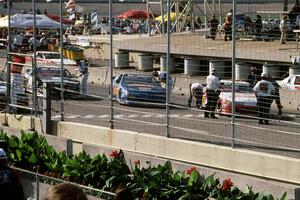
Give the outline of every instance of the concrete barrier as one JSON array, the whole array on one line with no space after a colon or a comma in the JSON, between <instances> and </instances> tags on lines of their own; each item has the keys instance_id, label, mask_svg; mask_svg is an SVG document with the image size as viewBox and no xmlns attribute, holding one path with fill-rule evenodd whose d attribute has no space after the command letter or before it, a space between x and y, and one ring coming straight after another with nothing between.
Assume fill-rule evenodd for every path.
<instances>
[{"instance_id":1,"label":"concrete barrier","mask_svg":"<svg viewBox=\"0 0 300 200\"><path fill-rule=\"evenodd\" d=\"M234 171L241 173L288 182L293 183L300 184L300 160L282 156L278 156L270 154L245 150L237 149L204 143L188 141L179 139L169 138L154 135L122 130L112 130L108 128L77 123L65 122L57 122L57 135L65 138L84 143L107 146L151 155L155 155L166 158L183 161L225 170ZM9 126L21 129L26 129L29 125L29 117L24 117L20 120L13 120L14 117L9 115ZM39 120L35 119L36 125L38 127Z\"/></svg>"},{"instance_id":2,"label":"concrete barrier","mask_svg":"<svg viewBox=\"0 0 300 200\"><path fill-rule=\"evenodd\" d=\"M47 140L52 140L53 144L66 144L67 139L72 140L73 153L77 153L83 150L87 150L93 154L99 152L99 146L104 147L107 154L112 148L117 149L122 149L129 154L134 154L130 159L139 159L153 157L151 159L160 158L154 162L160 163L166 160L172 160L181 163L185 163L185 168L189 165L195 165L207 170L207 169L221 171L228 176L228 172L231 175L236 174L236 179L246 185L248 179L239 180L239 175L246 175L250 177L258 177L267 182L273 181L276 182L278 181L285 186L274 191L279 195L283 193L283 188L290 191L289 196L292 196L291 192L295 186L300 184L300 160L283 156L278 156L265 153L239 149L234 149L227 147L209 144L159 136L135 132L134 131L112 130L108 128L68 122L55 122L57 128L56 132L58 136L63 138L54 139L53 136L47 136ZM28 126L29 118L25 117L19 120L12 120L13 116L8 116L9 126L17 128ZM40 120L35 120L37 124ZM62 149L64 147L55 147ZM259 185L256 185L260 191Z\"/></svg>"},{"instance_id":3,"label":"concrete barrier","mask_svg":"<svg viewBox=\"0 0 300 200\"><path fill-rule=\"evenodd\" d=\"M85 143L89 143L107 146L152 155L156 155L165 158L207 166L215 168L247 174L267 178L293 183L300 184L300 160L291 158L263 153L237 149L215 145L169 138L147 134L139 133L131 131L115 130L111 130L107 128L93 126L66 122L59 122L58 135L75 140L79 140ZM82 134L83 130L90 134Z\"/></svg>"}]
</instances>

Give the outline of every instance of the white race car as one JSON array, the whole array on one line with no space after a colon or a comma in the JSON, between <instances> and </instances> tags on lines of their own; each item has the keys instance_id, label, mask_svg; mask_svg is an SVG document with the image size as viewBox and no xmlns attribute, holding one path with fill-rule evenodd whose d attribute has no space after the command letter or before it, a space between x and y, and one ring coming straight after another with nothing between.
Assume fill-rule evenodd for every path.
<instances>
[{"instance_id":1,"label":"white race car","mask_svg":"<svg viewBox=\"0 0 300 200\"><path fill-rule=\"evenodd\" d=\"M235 84L235 109L236 113L243 114L255 114L257 110L257 100L254 92L253 91L250 83L242 81L236 81ZM221 114L229 114L231 113L232 101L232 81L230 80L221 80L220 92L219 99L217 105L217 112ZM204 93L202 101L203 102L203 106L205 109L206 101L206 93Z\"/></svg>"},{"instance_id":2,"label":"white race car","mask_svg":"<svg viewBox=\"0 0 300 200\"><path fill-rule=\"evenodd\" d=\"M278 84L284 89L300 91L300 75L292 75L280 81L277 81Z\"/></svg>"},{"instance_id":3,"label":"white race car","mask_svg":"<svg viewBox=\"0 0 300 200\"><path fill-rule=\"evenodd\" d=\"M36 54L36 59L39 64L44 63L42 64L56 65L60 65L61 61L60 54L60 52L44 51L37 51ZM67 65L76 66L76 61L64 58L63 61L64 65Z\"/></svg>"}]
</instances>

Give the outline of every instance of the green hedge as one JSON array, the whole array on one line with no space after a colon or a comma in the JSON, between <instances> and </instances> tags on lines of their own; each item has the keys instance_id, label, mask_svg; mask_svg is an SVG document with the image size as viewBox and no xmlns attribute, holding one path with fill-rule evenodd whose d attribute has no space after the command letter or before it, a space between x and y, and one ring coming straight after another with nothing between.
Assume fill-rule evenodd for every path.
<instances>
[{"instance_id":1,"label":"green hedge","mask_svg":"<svg viewBox=\"0 0 300 200\"><path fill-rule=\"evenodd\" d=\"M112 151L108 159L104 154L93 157L83 151L77 155L67 156L65 152L56 152L53 147L49 145L44 137L34 133L28 133L22 132L21 138L14 136L9 136L1 131L0 134L0 140L6 140L8 145L8 157L11 165L43 174L49 176L59 178L100 189L112 192L114 192L117 187L120 183L125 184L131 189L134 197L142 199L162 199L166 200L183 199L197 200L201 199L212 198L223 200L228 199L253 200L274 200L273 196L255 192L248 186L245 192L240 190L229 178L222 181L212 175L207 177L203 176L194 166L184 171L173 171L171 164L167 162L163 165L152 166L150 162L147 162L147 167L144 168L140 167L140 160L134 161L130 167L127 165L122 151ZM287 194L285 192L280 199L285 199Z\"/></svg>"}]
</instances>

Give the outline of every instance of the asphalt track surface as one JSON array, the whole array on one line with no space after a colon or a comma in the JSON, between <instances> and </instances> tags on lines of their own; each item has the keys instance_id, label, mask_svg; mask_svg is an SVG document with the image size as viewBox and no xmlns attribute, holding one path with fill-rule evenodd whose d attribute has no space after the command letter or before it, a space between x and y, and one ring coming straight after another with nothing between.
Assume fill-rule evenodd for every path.
<instances>
[{"instance_id":1,"label":"asphalt track surface","mask_svg":"<svg viewBox=\"0 0 300 200\"><path fill-rule=\"evenodd\" d=\"M279 120L276 116L270 121L270 125L259 125L257 119L242 117L237 117L234 124L235 128L235 142L236 148L252 149L265 152L292 157L300 158L300 120L299 115L295 115L291 118L286 115ZM171 106L169 114L170 129L170 138L180 138L193 141L206 142L226 146L230 146L232 141L232 126L230 117L217 115L218 119L203 118L203 110L189 109L186 107L187 101L186 97L181 96L171 95L171 103L176 106ZM108 98L108 87L90 85L89 88L90 97L78 97L67 98L64 105L65 113L65 121L72 122L77 122L92 125L110 127L110 102ZM142 105L128 106L120 105L115 101L113 110L114 116L114 128L119 129L135 131L142 133L147 133L162 136L166 136L166 127L165 106L154 106L150 105L146 106ZM60 120L60 100L52 100L52 120ZM278 112L274 108L273 113Z\"/></svg>"}]
</instances>

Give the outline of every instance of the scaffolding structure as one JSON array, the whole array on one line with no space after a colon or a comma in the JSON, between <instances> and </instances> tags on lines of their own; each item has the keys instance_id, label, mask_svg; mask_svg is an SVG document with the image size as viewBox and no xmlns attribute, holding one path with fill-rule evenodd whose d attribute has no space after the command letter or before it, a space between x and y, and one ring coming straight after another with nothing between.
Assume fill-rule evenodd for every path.
<instances>
[{"instance_id":1,"label":"scaffolding structure","mask_svg":"<svg viewBox=\"0 0 300 200\"><path fill-rule=\"evenodd\" d=\"M170 8L171 12L175 13L175 18L172 22L171 30L175 32L179 32L184 31L188 27L190 31L195 32L195 26L201 27L201 21L198 20L200 17L195 15L195 9L198 9L204 17L204 27L207 28L207 20L217 13L215 12L218 10L220 20L221 22L222 11L221 0L218 0L218 3L216 3L216 0L203 0L203 10L196 4L194 0L171 0ZM154 25L156 27L161 27L161 29L156 29L157 33L165 35L165 30L167 18L168 13L166 8L168 5L162 0L157 1L155 0L147 0L147 10L149 14L147 21L148 23L148 31L149 35L151 31L151 25ZM152 20L156 18L155 17L152 7L158 4L159 4L160 10L160 14L161 20Z\"/></svg>"}]
</instances>

